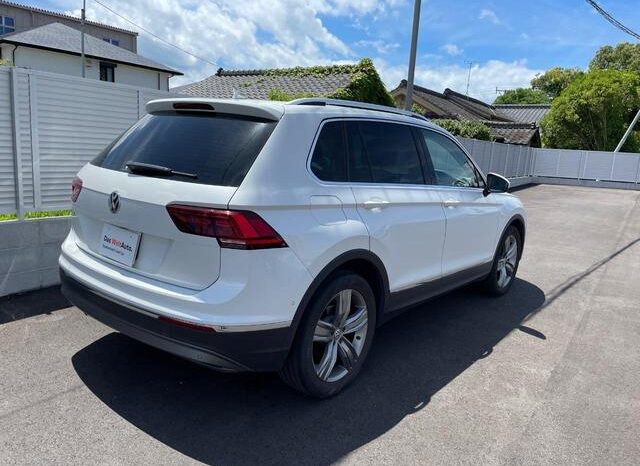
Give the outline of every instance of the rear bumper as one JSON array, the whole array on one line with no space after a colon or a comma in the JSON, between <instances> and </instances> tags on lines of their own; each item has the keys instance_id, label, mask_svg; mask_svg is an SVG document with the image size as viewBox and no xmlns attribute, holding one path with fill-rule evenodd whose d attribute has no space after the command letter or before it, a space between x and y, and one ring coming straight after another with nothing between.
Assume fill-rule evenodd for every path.
<instances>
[{"instance_id":1,"label":"rear bumper","mask_svg":"<svg viewBox=\"0 0 640 466\"><path fill-rule=\"evenodd\" d=\"M108 326L126 335L149 345L214 369L227 372L256 371L272 371L281 368L287 355L293 336L291 327L264 330L228 333L196 330L182 327L160 320L154 314L134 309L109 299L97 291L90 288L61 271L62 291L69 301L86 313Z\"/></svg>"}]
</instances>

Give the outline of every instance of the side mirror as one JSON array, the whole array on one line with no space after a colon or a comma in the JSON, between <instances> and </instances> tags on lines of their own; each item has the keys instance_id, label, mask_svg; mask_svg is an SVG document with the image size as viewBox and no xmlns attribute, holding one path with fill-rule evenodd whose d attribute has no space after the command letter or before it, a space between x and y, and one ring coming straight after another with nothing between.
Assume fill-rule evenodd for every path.
<instances>
[{"instance_id":1,"label":"side mirror","mask_svg":"<svg viewBox=\"0 0 640 466\"><path fill-rule=\"evenodd\" d=\"M489 173L487 176L487 182L485 187L484 192L485 197L492 193L505 193L509 191L510 185L509 180L502 176L494 173Z\"/></svg>"}]
</instances>

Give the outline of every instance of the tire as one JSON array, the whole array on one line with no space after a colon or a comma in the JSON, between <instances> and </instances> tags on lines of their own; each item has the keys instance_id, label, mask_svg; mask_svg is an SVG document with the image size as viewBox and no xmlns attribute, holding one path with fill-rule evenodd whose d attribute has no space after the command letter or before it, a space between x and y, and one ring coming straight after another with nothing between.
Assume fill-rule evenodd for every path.
<instances>
[{"instance_id":1,"label":"tire","mask_svg":"<svg viewBox=\"0 0 640 466\"><path fill-rule=\"evenodd\" d=\"M490 274L486 277L483 283L484 292L492 296L501 296L508 292L515 280L519 263L522 247L522 239L520 233L516 227L511 224L506 230L500 239L494 258ZM515 248L511 249L515 242Z\"/></svg>"},{"instance_id":2,"label":"tire","mask_svg":"<svg viewBox=\"0 0 640 466\"><path fill-rule=\"evenodd\" d=\"M283 381L298 391L317 398L326 398L338 393L355 379L360 371L372 343L376 326L376 303L372 288L364 278L351 272L342 272L330 279L316 294L310 302L300 323L290 352L284 366L279 372ZM347 309L347 301L349 305L347 315L340 313L340 309Z\"/></svg>"}]
</instances>

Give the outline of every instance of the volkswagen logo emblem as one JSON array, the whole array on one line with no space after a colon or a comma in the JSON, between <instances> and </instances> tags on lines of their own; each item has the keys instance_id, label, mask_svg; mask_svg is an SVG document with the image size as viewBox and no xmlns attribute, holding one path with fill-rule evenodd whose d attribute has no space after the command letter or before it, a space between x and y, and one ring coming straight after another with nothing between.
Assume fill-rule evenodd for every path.
<instances>
[{"instance_id":1,"label":"volkswagen logo emblem","mask_svg":"<svg viewBox=\"0 0 640 466\"><path fill-rule=\"evenodd\" d=\"M115 191L110 194L108 199L109 205L109 207L112 213L117 213L120 207L120 203L119 194Z\"/></svg>"}]
</instances>

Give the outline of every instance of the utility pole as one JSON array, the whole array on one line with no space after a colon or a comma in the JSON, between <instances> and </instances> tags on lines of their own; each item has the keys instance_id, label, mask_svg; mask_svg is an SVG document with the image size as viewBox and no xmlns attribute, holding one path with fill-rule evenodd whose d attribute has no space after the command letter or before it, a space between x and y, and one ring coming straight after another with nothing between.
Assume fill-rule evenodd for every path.
<instances>
[{"instance_id":1,"label":"utility pole","mask_svg":"<svg viewBox=\"0 0 640 466\"><path fill-rule=\"evenodd\" d=\"M83 0L83 6L81 12L81 63L82 71L81 75L84 79L86 77L85 60L85 18L86 0Z\"/></svg>"},{"instance_id":2,"label":"utility pole","mask_svg":"<svg viewBox=\"0 0 640 466\"><path fill-rule=\"evenodd\" d=\"M469 68L468 70L468 74L466 86L466 97L468 98L469 96L470 80L473 62L472 61L468 61L470 62L467 62Z\"/></svg>"},{"instance_id":3,"label":"utility pole","mask_svg":"<svg viewBox=\"0 0 640 466\"><path fill-rule=\"evenodd\" d=\"M627 140L629 136L640 119L640 110L639 110L632 122L619 143L614 152L619 152L622 148Z\"/></svg>"},{"instance_id":4,"label":"utility pole","mask_svg":"<svg viewBox=\"0 0 640 466\"><path fill-rule=\"evenodd\" d=\"M409 63L407 86L407 90L405 102L405 110L411 110L413 102L413 94L414 80L417 46L421 5L421 0L414 0L414 5L413 24Z\"/></svg>"}]
</instances>

